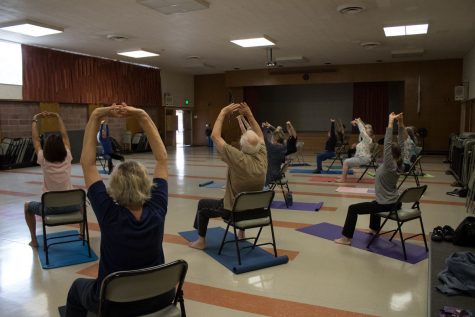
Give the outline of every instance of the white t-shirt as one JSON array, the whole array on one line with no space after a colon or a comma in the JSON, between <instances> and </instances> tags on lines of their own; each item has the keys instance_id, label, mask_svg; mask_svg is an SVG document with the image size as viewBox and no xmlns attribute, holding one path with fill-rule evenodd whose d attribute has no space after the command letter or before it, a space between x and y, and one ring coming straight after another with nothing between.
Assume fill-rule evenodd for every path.
<instances>
[{"instance_id":1,"label":"white t-shirt","mask_svg":"<svg viewBox=\"0 0 475 317\"><path fill-rule=\"evenodd\" d=\"M72 154L68 148L66 157L64 161L60 163L56 163L48 162L44 157L43 150L38 151L38 156L37 163L41 166L43 173L44 182L43 183L43 192L54 191L61 191L73 189L72 185L70 181L71 174L71 170Z\"/></svg>"}]
</instances>

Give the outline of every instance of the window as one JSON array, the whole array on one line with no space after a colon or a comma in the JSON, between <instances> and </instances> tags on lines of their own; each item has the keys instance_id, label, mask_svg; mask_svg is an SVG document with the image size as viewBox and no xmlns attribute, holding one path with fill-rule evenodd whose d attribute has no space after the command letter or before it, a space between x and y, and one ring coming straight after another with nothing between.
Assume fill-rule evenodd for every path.
<instances>
[{"instance_id":1,"label":"window","mask_svg":"<svg viewBox=\"0 0 475 317\"><path fill-rule=\"evenodd\" d=\"M18 85L22 85L22 54L21 45L16 43L0 41L0 84Z\"/></svg>"}]
</instances>

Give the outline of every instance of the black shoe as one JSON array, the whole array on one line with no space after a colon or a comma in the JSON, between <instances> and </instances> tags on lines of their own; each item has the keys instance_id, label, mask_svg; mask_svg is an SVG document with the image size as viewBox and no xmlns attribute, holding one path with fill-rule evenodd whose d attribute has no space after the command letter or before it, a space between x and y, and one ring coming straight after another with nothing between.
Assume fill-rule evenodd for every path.
<instances>
[{"instance_id":1,"label":"black shoe","mask_svg":"<svg viewBox=\"0 0 475 317\"><path fill-rule=\"evenodd\" d=\"M442 229L443 233L443 237L445 241L449 242L453 242L454 237L455 233L455 230L451 227L447 225L445 225Z\"/></svg>"},{"instance_id":2,"label":"black shoe","mask_svg":"<svg viewBox=\"0 0 475 317\"><path fill-rule=\"evenodd\" d=\"M317 169L312 172L315 174L321 174L322 172L322 170L319 170Z\"/></svg>"},{"instance_id":3,"label":"black shoe","mask_svg":"<svg viewBox=\"0 0 475 317\"><path fill-rule=\"evenodd\" d=\"M436 242L440 242L444 240L444 235L443 228L440 226L438 226L434 228L431 236L431 240Z\"/></svg>"}]
</instances>

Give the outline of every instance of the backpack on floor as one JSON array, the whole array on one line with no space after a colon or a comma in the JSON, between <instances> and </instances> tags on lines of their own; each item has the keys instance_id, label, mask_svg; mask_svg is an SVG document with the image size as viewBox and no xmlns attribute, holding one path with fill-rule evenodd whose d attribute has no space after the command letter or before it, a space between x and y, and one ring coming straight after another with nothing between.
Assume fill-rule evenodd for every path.
<instances>
[{"instance_id":1,"label":"backpack on floor","mask_svg":"<svg viewBox=\"0 0 475 317\"><path fill-rule=\"evenodd\" d=\"M458 226L455 231L453 242L455 245L471 247L475 247L475 217L468 216Z\"/></svg>"}]
</instances>

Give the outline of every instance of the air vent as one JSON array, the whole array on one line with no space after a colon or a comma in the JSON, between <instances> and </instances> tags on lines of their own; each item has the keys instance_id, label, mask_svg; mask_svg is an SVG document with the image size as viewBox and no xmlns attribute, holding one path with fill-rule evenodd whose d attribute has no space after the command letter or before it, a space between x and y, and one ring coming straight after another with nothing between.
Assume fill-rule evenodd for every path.
<instances>
[{"instance_id":1,"label":"air vent","mask_svg":"<svg viewBox=\"0 0 475 317\"><path fill-rule=\"evenodd\" d=\"M372 41L366 41L368 42L364 42L360 43L361 46L366 49L372 49L380 46L381 44L380 42Z\"/></svg>"},{"instance_id":2,"label":"air vent","mask_svg":"<svg viewBox=\"0 0 475 317\"><path fill-rule=\"evenodd\" d=\"M128 40L128 37L123 35L113 34L109 34L105 37L107 37L107 39L117 41L123 41Z\"/></svg>"},{"instance_id":3,"label":"air vent","mask_svg":"<svg viewBox=\"0 0 475 317\"><path fill-rule=\"evenodd\" d=\"M423 55L425 51L423 50L425 49L403 49L401 50L393 50L392 49L391 54L393 58L412 57L419 57Z\"/></svg>"},{"instance_id":4,"label":"air vent","mask_svg":"<svg viewBox=\"0 0 475 317\"><path fill-rule=\"evenodd\" d=\"M344 4L337 7L337 11L342 14L347 15L352 15L360 13L365 10L365 7L361 5L351 4Z\"/></svg>"},{"instance_id":5,"label":"air vent","mask_svg":"<svg viewBox=\"0 0 475 317\"><path fill-rule=\"evenodd\" d=\"M209 7L209 3L203 0L137 0L138 3L166 15L196 11L210 8Z\"/></svg>"}]
</instances>

